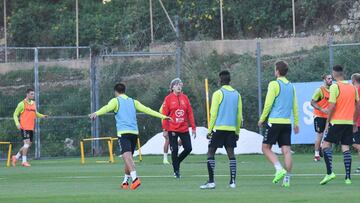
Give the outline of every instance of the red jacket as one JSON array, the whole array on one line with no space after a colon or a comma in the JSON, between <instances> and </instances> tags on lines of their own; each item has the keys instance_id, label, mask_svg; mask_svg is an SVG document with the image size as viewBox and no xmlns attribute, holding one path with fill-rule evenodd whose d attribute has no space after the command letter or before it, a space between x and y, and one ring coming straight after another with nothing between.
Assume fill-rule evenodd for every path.
<instances>
[{"instance_id":1,"label":"red jacket","mask_svg":"<svg viewBox=\"0 0 360 203\"><path fill-rule=\"evenodd\" d=\"M163 129L167 131L178 132L182 133L190 131L187 129L189 128L188 123L190 123L192 130L196 130L195 121L192 108L190 102L188 98L185 94L181 93L177 96L175 93L171 93L167 96L166 96L162 105L162 114L166 115L172 118L172 121L164 120L163 119L162 125Z\"/></svg>"}]
</instances>

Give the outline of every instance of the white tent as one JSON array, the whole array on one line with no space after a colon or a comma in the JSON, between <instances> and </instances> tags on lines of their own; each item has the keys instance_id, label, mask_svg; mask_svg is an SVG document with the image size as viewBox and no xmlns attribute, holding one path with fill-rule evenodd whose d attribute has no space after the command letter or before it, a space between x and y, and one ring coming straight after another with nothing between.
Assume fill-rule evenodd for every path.
<instances>
[{"instance_id":1,"label":"white tent","mask_svg":"<svg viewBox=\"0 0 360 203\"><path fill-rule=\"evenodd\" d=\"M263 136L259 134L245 129L241 129L240 134L239 140L237 142L237 148L235 148L235 154L262 154L261 147ZM191 135L192 149L192 154L206 154L207 152L209 140L206 139L207 132L207 128L203 127L197 127L196 131L198 136L194 139ZM163 148L164 140L162 132L155 135L142 146L141 149L142 154L146 155L147 154L163 154ZM281 151L277 145L274 145L272 150L276 153L281 153ZM222 154L226 154L225 148L217 149L217 153ZM136 151L134 155L138 155L138 151Z\"/></svg>"}]
</instances>

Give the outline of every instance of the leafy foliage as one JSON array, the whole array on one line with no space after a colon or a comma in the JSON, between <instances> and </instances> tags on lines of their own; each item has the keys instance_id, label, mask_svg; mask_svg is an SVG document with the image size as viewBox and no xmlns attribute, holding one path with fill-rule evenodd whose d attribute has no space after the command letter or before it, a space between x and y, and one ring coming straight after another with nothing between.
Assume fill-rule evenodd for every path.
<instances>
[{"instance_id":1,"label":"leafy foliage","mask_svg":"<svg viewBox=\"0 0 360 203\"><path fill-rule=\"evenodd\" d=\"M147 48L150 42L149 1L139 0L113 0L103 5L101 0L79 0L79 35L80 45L96 45L116 47L122 50L141 50ZM13 46L74 46L76 41L75 32L76 25L75 16L75 0L13 0L8 2L9 44ZM227 39L236 39L250 37L267 37L272 36L281 31L292 29L292 6L290 0L251 0L228 0L223 3L224 25L224 34ZM174 22L176 14L179 16L181 39L188 40L220 39L220 13L219 0L177 0L175 1L163 1L168 13ZM297 31L310 31L314 29L326 29L331 22L340 20L345 16L355 0L338 1L334 0L303 0L295 2ZM155 37L156 41L173 41L176 37L158 1L153 0L153 14Z\"/></svg>"}]
</instances>

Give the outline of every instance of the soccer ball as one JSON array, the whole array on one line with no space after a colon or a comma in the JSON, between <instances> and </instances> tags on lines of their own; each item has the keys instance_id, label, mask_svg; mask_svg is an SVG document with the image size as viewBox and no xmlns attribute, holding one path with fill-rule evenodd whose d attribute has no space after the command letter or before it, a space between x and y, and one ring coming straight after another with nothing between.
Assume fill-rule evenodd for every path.
<instances>
[{"instance_id":1,"label":"soccer ball","mask_svg":"<svg viewBox=\"0 0 360 203\"><path fill-rule=\"evenodd\" d=\"M105 4L111 2L111 0L102 0L102 3Z\"/></svg>"}]
</instances>

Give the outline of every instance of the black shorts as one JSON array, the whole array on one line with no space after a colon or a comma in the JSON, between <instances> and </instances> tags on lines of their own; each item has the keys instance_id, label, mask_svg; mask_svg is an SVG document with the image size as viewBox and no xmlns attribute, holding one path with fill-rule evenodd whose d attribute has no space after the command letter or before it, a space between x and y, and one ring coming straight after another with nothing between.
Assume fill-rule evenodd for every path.
<instances>
[{"instance_id":1,"label":"black shorts","mask_svg":"<svg viewBox=\"0 0 360 203\"><path fill-rule=\"evenodd\" d=\"M315 132L319 133L323 133L325 129L327 119L325 118L320 117L316 117L314 120L314 126Z\"/></svg>"},{"instance_id":2,"label":"black shorts","mask_svg":"<svg viewBox=\"0 0 360 203\"><path fill-rule=\"evenodd\" d=\"M233 148L237 147L236 140L237 142L237 136L234 131L230 131L216 130L213 135L210 141L209 146L211 148L223 148L221 147L229 148L227 147Z\"/></svg>"},{"instance_id":3,"label":"black shorts","mask_svg":"<svg viewBox=\"0 0 360 203\"><path fill-rule=\"evenodd\" d=\"M291 124L272 124L268 123L267 125L266 123L266 128L263 139L263 143L273 145L277 143L279 147L284 146L291 146L291 132L292 132L291 128Z\"/></svg>"},{"instance_id":4,"label":"black shorts","mask_svg":"<svg viewBox=\"0 0 360 203\"><path fill-rule=\"evenodd\" d=\"M353 134L353 143L356 144L360 144L360 127L358 127L358 131L357 132Z\"/></svg>"},{"instance_id":5,"label":"black shorts","mask_svg":"<svg viewBox=\"0 0 360 203\"><path fill-rule=\"evenodd\" d=\"M121 137L118 138L118 142L121 150L121 154L125 153L126 152L131 152L133 154L135 150L137 141L137 135L135 134L122 134Z\"/></svg>"},{"instance_id":6,"label":"black shorts","mask_svg":"<svg viewBox=\"0 0 360 203\"><path fill-rule=\"evenodd\" d=\"M22 141L23 140L27 140L29 139L31 143L33 141L33 137L34 131L30 130L21 130Z\"/></svg>"},{"instance_id":7,"label":"black shorts","mask_svg":"<svg viewBox=\"0 0 360 203\"><path fill-rule=\"evenodd\" d=\"M192 147L191 140L189 132L173 132L169 131L168 133L169 137L170 150L175 153L178 153L179 146L179 142L178 138L180 138L182 147L186 150L190 152L192 151Z\"/></svg>"},{"instance_id":8,"label":"black shorts","mask_svg":"<svg viewBox=\"0 0 360 203\"><path fill-rule=\"evenodd\" d=\"M345 124L331 124L330 122L327 134L325 136L324 141L326 141L332 143L337 144L340 142L341 145L352 145L354 136L353 135L353 125Z\"/></svg>"}]
</instances>

